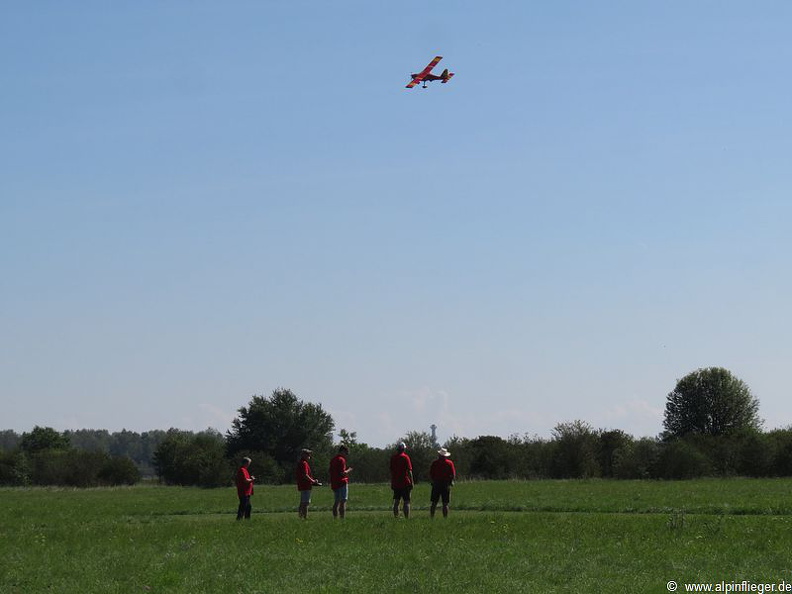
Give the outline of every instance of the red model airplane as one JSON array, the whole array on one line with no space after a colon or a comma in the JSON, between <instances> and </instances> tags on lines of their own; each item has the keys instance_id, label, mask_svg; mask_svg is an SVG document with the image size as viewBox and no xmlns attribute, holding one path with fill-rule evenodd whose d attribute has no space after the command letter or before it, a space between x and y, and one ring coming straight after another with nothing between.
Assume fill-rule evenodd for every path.
<instances>
[{"instance_id":1,"label":"red model airplane","mask_svg":"<svg viewBox=\"0 0 792 594\"><path fill-rule=\"evenodd\" d=\"M411 74L412 79L411 82L406 85L406 88L412 88L423 81L423 88L426 88L426 83L429 81L434 81L439 80L443 83L447 83L454 75L454 73L450 73L447 68L439 76L431 74L431 70L437 65L442 58L442 56L436 56L427 66L424 70L417 74Z\"/></svg>"}]
</instances>

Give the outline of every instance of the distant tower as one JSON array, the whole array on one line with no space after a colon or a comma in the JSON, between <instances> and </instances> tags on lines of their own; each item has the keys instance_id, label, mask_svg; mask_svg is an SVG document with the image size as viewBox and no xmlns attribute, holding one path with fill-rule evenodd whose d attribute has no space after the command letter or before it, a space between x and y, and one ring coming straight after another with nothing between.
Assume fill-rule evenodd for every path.
<instances>
[{"instance_id":1,"label":"distant tower","mask_svg":"<svg viewBox=\"0 0 792 594\"><path fill-rule=\"evenodd\" d=\"M436 431L437 427L434 423L430 427L430 428L432 432L431 437L433 445L433 447L438 448L439 446L438 442L437 441Z\"/></svg>"}]
</instances>

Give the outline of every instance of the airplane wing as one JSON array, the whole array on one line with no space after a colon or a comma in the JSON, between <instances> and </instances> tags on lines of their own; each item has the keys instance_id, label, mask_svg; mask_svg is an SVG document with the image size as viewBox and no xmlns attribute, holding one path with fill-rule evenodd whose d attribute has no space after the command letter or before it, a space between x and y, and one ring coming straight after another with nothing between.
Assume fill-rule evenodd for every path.
<instances>
[{"instance_id":1,"label":"airplane wing","mask_svg":"<svg viewBox=\"0 0 792 594\"><path fill-rule=\"evenodd\" d=\"M414 76L412 81L406 85L406 88L411 88L420 83L442 59L442 56L436 56L426 67L423 71L418 74Z\"/></svg>"}]
</instances>

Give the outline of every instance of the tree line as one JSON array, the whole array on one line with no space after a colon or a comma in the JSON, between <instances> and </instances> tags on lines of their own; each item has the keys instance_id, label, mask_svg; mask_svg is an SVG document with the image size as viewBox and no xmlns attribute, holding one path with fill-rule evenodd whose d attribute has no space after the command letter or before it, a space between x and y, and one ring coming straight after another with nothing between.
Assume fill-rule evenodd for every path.
<instances>
[{"instance_id":1,"label":"tree line","mask_svg":"<svg viewBox=\"0 0 792 594\"><path fill-rule=\"evenodd\" d=\"M336 435L333 418L318 404L302 401L290 390L280 388L269 397L255 396L239 412L225 436L212 428L198 433L174 429L142 433L87 430L58 432L53 429L37 427L29 433L0 432L0 485L55 484L82 486L109 484L133 484L149 473L165 484L216 487L230 485L239 459L245 455L252 459L251 471L259 482L278 484L291 482L300 448L312 448L316 475L322 477L338 445L347 444L356 482L388 482L388 461L397 442L404 441L412 458L417 481L428 480L428 468L439 446L426 431L412 431L382 449L358 442L356 433L342 428ZM460 477L475 479L605 478L622 479L682 479L706 476L792 476L792 428L763 431L757 401L746 384L722 368L706 368L687 374L667 396L663 432L659 436L636 438L618 429L596 429L583 420L556 424L549 439L514 435L507 438L485 435L474 438L452 437L441 445L451 451Z\"/></svg>"},{"instance_id":2,"label":"tree line","mask_svg":"<svg viewBox=\"0 0 792 594\"><path fill-rule=\"evenodd\" d=\"M115 442L111 440L107 431L84 430L59 432L52 428L35 426L32 431L19 435L9 430L0 431L0 485L24 486L33 485L56 485L80 487L131 485L141 481L141 469L146 467L145 453L118 444L127 442L128 432L123 432Z\"/></svg>"}]
</instances>

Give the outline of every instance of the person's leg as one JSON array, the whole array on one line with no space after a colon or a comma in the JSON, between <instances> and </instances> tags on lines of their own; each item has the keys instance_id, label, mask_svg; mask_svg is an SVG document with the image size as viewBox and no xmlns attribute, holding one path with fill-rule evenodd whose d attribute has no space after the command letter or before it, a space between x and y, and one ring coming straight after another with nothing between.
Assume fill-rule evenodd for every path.
<instances>
[{"instance_id":1,"label":"person's leg","mask_svg":"<svg viewBox=\"0 0 792 594\"><path fill-rule=\"evenodd\" d=\"M301 492L300 514L300 518L307 519L308 510L311 498L311 490L306 490Z\"/></svg>"},{"instance_id":2,"label":"person's leg","mask_svg":"<svg viewBox=\"0 0 792 594\"><path fill-rule=\"evenodd\" d=\"M306 491L300 491L300 501L298 509L298 517L301 519L305 519L307 516L307 501L309 500L305 495L310 492Z\"/></svg>"},{"instance_id":3,"label":"person's leg","mask_svg":"<svg viewBox=\"0 0 792 594\"><path fill-rule=\"evenodd\" d=\"M345 519L346 506L348 498L348 484L344 484L339 490L339 494L338 511L341 519Z\"/></svg>"},{"instance_id":4,"label":"person's leg","mask_svg":"<svg viewBox=\"0 0 792 594\"><path fill-rule=\"evenodd\" d=\"M431 492L430 503L431 501L430 510L430 518L434 518L439 498L439 493L436 485L433 483Z\"/></svg>"},{"instance_id":5,"label":"person's leg","mask_svg":"<svg viewBox=\"0 0 792 594\"><path fill-rule=\"evenodd\" d=\"M239 503L237 516L237 520L241 520L244 517L247 505L249 504L249 496L239 496Z\"/></svg>"},{"instance_id":6,"label":"person's leg","mask_svg":"<svg viewBox=\"0 0 792 594\"><path fill-rule=\"evenodd\" d=\"M250 496L247 497L247 502L245 508L245 512L244 516L246 520L250 520L252 511L252 505Z\"/></svg>"},{"instance_id":7,"label":"person's leg","mask_svg":"<svg viewBox=\"0 0 792 594\"><path fill-rule=\"evenodd\" d=\"M404 496L403 512L405 517L405 519L409 519L411 506L410 502L411 498L411 488L407 488L405 491Z\"/></svg>"},{"instance_id":8,"label":"person's leg","mask_svg":"<svg viewBox=\"0 0 792 594\"><path fill-rule=\"evenodd\" d=\"M399 504L401 497L399 490L393 488L393 511L394 517L398 518L399 514Z\"/></svg>"},{"instance_id":9,"label":"person's leg","mask_svg":"<svg viewBox=\"0 0 792 594\"><path fill-rule=\"evenodd\" d=\"M450 487L446 486L442 493L442 509L443 517L447 518L449 513L450 493Z\"/></svg>"}]
</instances>

